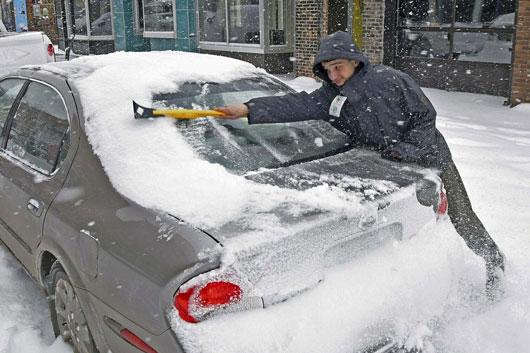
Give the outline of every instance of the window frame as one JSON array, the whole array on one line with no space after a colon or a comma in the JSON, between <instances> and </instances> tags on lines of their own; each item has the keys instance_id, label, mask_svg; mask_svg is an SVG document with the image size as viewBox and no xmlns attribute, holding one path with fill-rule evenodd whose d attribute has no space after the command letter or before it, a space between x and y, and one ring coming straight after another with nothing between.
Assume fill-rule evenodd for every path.
<instances>
[{"instance_id":1,"label":"window frame","mask_svg":"<svg viewBox=\"0 0 530 353\"><path fill-rule=\"evenodd\" d=\"M144 31L144 25L145 25L144 21L143 0L132 0L133 2L133 14L134 18L133 23L134 34L137 35L143 35ZM140 21L140 12L142 15L142 21ZM140 8L140 4L141 2L141 6Z\"/></svg>"},{"instance_id":2,"label":"window frame","mask_svg":"<svg viewBox=\"0 0 530 353\"><path fill-rule=\"evenodd\" d=\"M169 38L173 39L177 38L177 31L176 8L176 4L175 0L171 1L172 9L173 31L147 31L145 28L146 21L145 18L145 1L141 0L142 4L142 9L141 7L143 22L143 26L140 28L139 17L138 1L134 0L133 4L133 8L135 8L134 13L135 31L140 35L146 38Z\"/></svg>"},{"instance_id":3,"label":"window frame","mask_svg":"<svg viewBox=\"0 0 530 353\"><path fill-rule=\"evenodd\" d=\"M6 119L4 123L0 130L0 150L4 150L7 144L8 133L10 130L10 126L11 116L13 116L19 103L21 98L21 92L25 90L27 84L27 80L23 78L19 77L11 77L13 76L4 78L0 82L12 79L17 79L23 82L21 87L14 100L7 114Z\"/></svg>"},{"instance_id":4,"label":"window frame","mask_svg":"<svg viewBox=\"0 0 530 353\"><path fill-rule=\"evenodd\" d=\"M396 0L397 12L395 20L396 30L395 49L398 53L403 44L401 41L402 34L407 36L407 32L425 32L447 34L449 47L447 57L441 58L419 57L407 55L404 57L415 60L441 60L462 61L458 58L460 53L455 53L455 47L454 42L456 33L480 33L496 35L503 34L507 34L512 36L512 46L510 63L513 63L513 58L515 46L516 22L512 28L470 27L456 27L456 5L457 0L450 0L452 5L450 23L444 24L440 23L436 26L407 25L401 23L400 12L400 4L409 0ZM472 62L489 64L489 62L470 60ZM517 6L514 11L517 19ZM505 64L503 63L491 62L494 64Z\"/></svg>"},{"instance_id":5,"label":"window frame","mask_svg":"<svg viewBox=\"0 0 530 353\"><path fill-rule=\"evenodd\" d=\"M41 80L37 79L20 76L8 76L1 80L15 78L24 80L25 82L19 92L9 112L4 129L5 134L2 135L2 140L0 140L0 153L3 157L24 168L29 170L33 173L37 173L45 177L50 178L54 177L61 169L61 168L64 163L59 163L57 158L61 153L64 143L64 137L58 152L54 168L51 172L47 173L43 170L34 168L31 164L27 163L24 159L17 156L7 150L7 145L13 122L22 100L25 95L30 84L33 82L46 86L54 91L59 96L64 107L65 108L68 126L65 131L64 136L68 135L70 147L64 159L65 161L72 148L72 138L71 134L72 128L72 120L66 100L56 87L50 84Z\"/></svg>"},{"instance_id":6,"label":"window frame","mask_svg":"<svg viewBox=\"0 0 530 353\"><path fill-rule=\"evenodd\" d=\"M293 25L294 1L290 0L285 0L284 10L285 24L285 44L274 45L270 43L271 15L271 6L269 1L259 0L259 18L260 40L260 44L244 43L232 43L228 40L230 39L228 11L225 11L225 29L227 34L227 39L223 42L203 41L200 39L202 30L199 17L199 2L204 0L194 0L196 11L195 16L198 47L205 50L226 51L236 51L244 53L270 54L277 53L287 53L292 52L293 46ZM228 0L218 0L225 2L225 8L228 9Z\"/></svg>"},{"instance_id":7,"label":"window frame","mask_svg":"<svg viewBox=\"0 0 530 353\"><path fill-rule=\"evenodd\" d=\"M90 21L90 17L89 0L84 0L84 7L86 14L87 35L75 33L76 39L83 40L114 40L115 35L114 26L114 15L111 0L103 0L105 1L109 1L111 17L111 25L112 33L109 35L91 35ZM67 32L69 38L74 34L72 21L73 17L72 6L72 0L66 0L65 3L65 8L67 27Z\"/></svg>"}]
</instances>

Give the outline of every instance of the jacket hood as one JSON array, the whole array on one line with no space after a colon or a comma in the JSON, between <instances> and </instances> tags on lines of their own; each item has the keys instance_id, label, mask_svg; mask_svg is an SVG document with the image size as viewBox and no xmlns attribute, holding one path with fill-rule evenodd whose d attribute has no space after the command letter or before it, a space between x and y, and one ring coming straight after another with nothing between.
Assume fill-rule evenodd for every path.
<instances>
[{"instance_id":1,"label":"jacket hood","mask_svg":"<svg viewBox=\"0 0 530 353\"><path fill-rule=\"evenodd\" d=\"M369 61L362 53L358 46L354 42L350 34L343 31L338 31L326 37L320 44L319 49L315 58L313 66L313 73L324 81L331 82L327 74L322 66L322 62L324 62L339 59L343 59L359 61L362 62L357 69L357 71L362 70L371 65Z\"/></svg>"}]
</instances>

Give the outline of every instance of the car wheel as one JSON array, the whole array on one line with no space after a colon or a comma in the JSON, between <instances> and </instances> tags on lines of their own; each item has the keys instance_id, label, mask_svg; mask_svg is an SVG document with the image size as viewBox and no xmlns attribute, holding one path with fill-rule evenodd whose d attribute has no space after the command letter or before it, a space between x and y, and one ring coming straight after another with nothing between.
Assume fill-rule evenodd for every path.
<instances>
[{"instance_id":1,"label":"car wheel","mask_svg":"<svg viewBox=\"0 0 530 353\"><path fill-rule=\"evenodd\" d=\"M74 289L65 271L60 263L57 260L52 266L49 276L50 292L50 309L54 331L56 336L61 336L64 341L73 345L74 353L97 353L98 351L88 325L86 318Z\"/></svg>"}]
</instances>

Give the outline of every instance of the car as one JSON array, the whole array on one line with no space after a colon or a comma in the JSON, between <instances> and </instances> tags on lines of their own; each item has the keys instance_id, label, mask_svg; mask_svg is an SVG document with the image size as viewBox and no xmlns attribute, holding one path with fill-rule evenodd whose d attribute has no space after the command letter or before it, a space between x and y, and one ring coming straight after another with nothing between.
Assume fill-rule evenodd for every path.
<instances>
[{"instance_id":1,"label":"car","mask_svg":"<svg viewBox=\"0 0 530 353\"><path fill-rule=\"evenodd\" d=\"M24 65L35 64L41 64L55 61L55 53L53 45L47 35L42 32L24 32L20 33L8 31L0 19L0 74L6 73L11 70Z\"/></svg>"},{"instance_id":2,"label":"car","mask_svg":"<svg viewBox=\"0 0 530 353\"><path fill-rule=\"evenodd\" d=\"M0 238L40 286L49 301L54 333L73 345L76 352L184 352L194 345L185 338L188 329L245 313L285 308L285 304L322 286L324 271L364 257L386 244L408 241L427 225L435 225L446 217L447 202L439 179L434 171L382 159L377 152L355 147L347 137L323 121L306 121L286 124L248 125L245 119L232 120L209 117L182 119L146 114L153 109L164 116L164 110L209 109L228 103L246 102L253 97L288 94L294 91L284 83L251 64L225 57L183 52L116 53L82 57L73 60L27 67L0 78ZM362 344L383 352L396 348L386 335L378 334ZM344 310L333 318L339 321L355 314Z\"/></svg>"}]
</instances>

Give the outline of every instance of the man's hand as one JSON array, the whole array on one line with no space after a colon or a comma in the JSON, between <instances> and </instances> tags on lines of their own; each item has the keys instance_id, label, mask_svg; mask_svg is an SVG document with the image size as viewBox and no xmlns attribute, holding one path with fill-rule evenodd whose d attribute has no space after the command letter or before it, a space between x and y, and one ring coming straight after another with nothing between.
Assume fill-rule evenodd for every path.
<instances>
[{"instance_id":1,"label":"man's hand","mask_svg":"<svg viewBox=\"0 0 530 353\"><path fill-rule=\"evenodd\" d=\"M218 107L213 110L218 111L226 114L225 116L221 116L220 118L225 119L237 119L248 115L249 111L247 106L244 104L229 104L222 107Z\"/></svg>"},{"instance_id":2,"label":"man's hand","mask_svg":"<svg viewBox=\"0 0 530 353\"><path fill-rule=\"evenodd\" d=\"M402 155L398 152L390 150L385 150L381 155L383 158L395 161L402 161L403 159Z\"/></svg>"}]
</instances>

